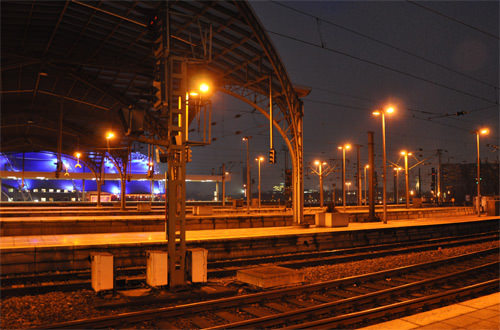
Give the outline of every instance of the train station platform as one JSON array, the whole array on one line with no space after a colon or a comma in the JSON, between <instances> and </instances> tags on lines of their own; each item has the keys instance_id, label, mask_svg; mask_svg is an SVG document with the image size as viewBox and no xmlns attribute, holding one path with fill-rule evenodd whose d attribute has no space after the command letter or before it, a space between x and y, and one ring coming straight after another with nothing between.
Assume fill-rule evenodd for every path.
<instances>
[{"instance_id":1,"label":"train station platform","mask_svg":"<svg viewBox=\"0 0 500 330\"><path fill-rule=\"evenodd\" d=\"M420 313L358 329L359 330L414 330L460 329L481 330L496 330L500 329L500 294L499 292L454 304Z\"/></svg>"},{"instance_id":2,"label":"train station platform","mask_svg":"<svg viewBox=\"0 0 500 330\"><path fill-rule=\"evenodd\" d=\"M498 219L498 216L486 216L478 217L474 215L455 217L410 219L404 220L388 220L386 224L379 222L357 222L351 223L346 227L323 227L311 226L307 227L301 226L269 227L244 228L201 230L186 230L186 242L248 238L290 236L324 233L367 230L407 228L412 227L462 223ZM32 248L64 246L124 244L165 242L165 232L156 231L154 232L129 232L107 233L51 235L5 236L0 240L0 249L17 248Z\"/></svg>"}]
</instances>

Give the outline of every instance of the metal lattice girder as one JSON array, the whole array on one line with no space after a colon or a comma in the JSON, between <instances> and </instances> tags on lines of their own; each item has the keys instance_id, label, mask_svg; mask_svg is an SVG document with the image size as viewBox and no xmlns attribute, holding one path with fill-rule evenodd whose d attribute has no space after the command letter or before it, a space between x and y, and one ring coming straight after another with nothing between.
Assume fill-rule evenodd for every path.
<instances>
[{"instance_id":1,"label":"metal lattice girder","mask_svg":"<svg viewBox=\"0 0 500 330\"><path fill-rule=\"evenodd\" d=\"M96 1L6 0L1 4L1 41L2 84L1 95L2 123L0 151L15 150L24 151L54 150L57 143L58 103L65 101L64 130L76 135L63 134L62 153L72 154L79 141L80 150L86 152L105 147L104 132L110 128L121 131L122 146L127 146L132 139L152 144L167 145L168 124L154 108L155 97L152 89L157 59L153 51L156 38L152 32L150 22L160 12L163 1ZM270 76L274 103L278 106L274 119L290 151L293 165L294 199L294 222L301 222L303 145L302 138L302 105L281 61L270 40L248 2L242 1L169 1L170 19L170 55L199 60L220 88L239 95L248 102L253 102L253 95L268 96Z\"/></svg>"}]
</instances>

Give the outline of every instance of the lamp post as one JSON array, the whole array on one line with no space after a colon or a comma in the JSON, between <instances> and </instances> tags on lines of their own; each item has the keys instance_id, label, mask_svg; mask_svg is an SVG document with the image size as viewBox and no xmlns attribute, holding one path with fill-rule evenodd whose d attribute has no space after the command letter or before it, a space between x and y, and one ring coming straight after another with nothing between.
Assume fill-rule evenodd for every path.
<instances>
[{"instance_id":1,"label":"lamp post","mask_svg":"<svg viewBox=\"0 0 500 330\"><path fill-rule=\"evenodd\" d=\"M317 159L314 163L318 168L319 183L320 199L320 207L323 207L324 203L324 199L323 182L323 165L326 165L326 162L322 162L318 160Z\"/></svg>"},{"instance_id":2,"label":"lamp post","mask_svg":"<svg viewBox=\"0 0 500 330\"><path fill-rule=\"evenodd\" d=\"M249 136L246 136L241 139L245 142L246 142L246 155L247 171L246 175L247 179L246 189L247 201L247 207L248 211L250 207L251 195L250 169L249 150L249 140L253 137Z\"/></svg>"},{"instance_id":3,"label":"lamp post","mask_svg":"<svg viewBox=\"0 0 500 330\"><path fill-rule=\"evenodd\" d=\"M369 164L366 164L364 167L364 205L367 205L367 181L366 172L368 168L369 170Z\"/></svg>"},{"instance_id":4,"label":"lamp post","mask_svg":"<svg viewBox=\"0 0 500 330\"><path fill-rule=\"evenodd\" d=\"M399 186L398 181L399 171L403 169L400 167L394 167L395 175L395 188L394 192L395 196L395 204L399 204L399 192L398 194Z\"/></svg>"},{"instance_id":5,"label":"lamp post","mask_svg":"<svg viewBox=\"0 0 500 330\"><path fill-rule=\"evenodd\" d=\"M477 213L479 217L481 213L481 196L480 187L481 183L480 170L480 135L486 135L490 132L488 128L480 128L482 129L475 130L474 133L476 134L477 150L477 176L476 180L477 184Z\"/></svg>"},{"instance_id":6,"label":"lamp post","mask_svg":"<svg viewBox=\"0 0 500 330\"><path fill-rule=\"evenodd\" d=\"M393 107L389 107L384 110L377 110L373 112L373 115L378 116L380 115L382 118L382 127L383 149L383 203L383 223L386 224L387 222L387 211L386 188L386 149L385 118L385 114L389 114L394 112L394 108Z\"/></svg>"},{"instance_id":7,"label":"lamp post","mask_svg":"<svg viewBox=\"0 0 500 330\"><path fill-rule=\"evenodd\" d=\"M344 211L346 207L346 199L345 180L346 176L345 159L345 154L346 150L348 150L352 147L348 144L346 144L342 146L338 146L338 150L342 150L343 154L342 171L342 187L343 201Z\"/></svg>"},{"instance_id":8,"label":"lamp post","mask_svg":"<svg viewBox=\"0 0 500 330\"><path fill-rule=\"evenodd\" d=\"M262 156L258 156L260 157L256 158L256 161L258 161L258 207L261 208L261 163L264 159L264 157Z\"/></svg>"},{"instance_id":9,"label":"lamp post","mask_svg":"<svg viewBox=\"0 0 500 330\"><path fill-rule=\"evenodd\" d=\"M409 208L409 179L408 160L408 156L410 156L413 154L412 153L405 151L401 151L401 155L403 155L405 160L405 194L406 204L406 208Z\"/></svg>"}]
</instances>

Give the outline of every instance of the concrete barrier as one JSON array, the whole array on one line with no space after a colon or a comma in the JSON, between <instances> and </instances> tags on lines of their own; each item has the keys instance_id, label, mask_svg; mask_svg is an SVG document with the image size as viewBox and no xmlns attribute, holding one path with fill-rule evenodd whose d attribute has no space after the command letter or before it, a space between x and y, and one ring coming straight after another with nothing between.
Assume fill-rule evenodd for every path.
<instances>
[{"instance_id":1,"label":"concrete barrier","mask_svg":"<svg viewBox=\"0 0 500 330\"><path fill-rule=\"evenodd\" d=\"M349 222L349 214L345 213L331 212L320 212L315 215L315 223L317 226L324 227L344 227L348 226Z\"/></svg>"},{"instance_id":2,"label":"concrete barrier","mask_svg":"<svg viewBox=\"0 0 500 330\"><path fill-rule=\"evenodd\" d=\"M500 210L500 200L487 200L487 203L486 212L488 216L496 216L500 215L499 208Z\"/></svg>"}]
</instances>

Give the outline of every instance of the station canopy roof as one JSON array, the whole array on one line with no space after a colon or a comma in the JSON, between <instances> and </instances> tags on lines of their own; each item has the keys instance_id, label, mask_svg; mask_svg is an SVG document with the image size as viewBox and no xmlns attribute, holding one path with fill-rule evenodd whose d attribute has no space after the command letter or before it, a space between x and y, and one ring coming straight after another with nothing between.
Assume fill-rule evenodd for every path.
<instances>
[{"instance_id":1,"label":"station canopy roof","mask_svg":"<svg viewBox=\"0 0 500 330\"><path fill-rule=\"evenodd\" d=\"M106 147L105 132L111 128L124 134L135 125L143 125L147 135L155 128L152 122L158 122L152 107L154 100L153 82L155 66L154 50L156 37L149 24L155 16L161 15L162 1L23 1L13 0L1 2L1 64L2 76L1 99L1 152L12 152L58 150L58 142L62 141L60 148L64 154L72 154L76 149L89 150ZM278 56L249 4L244 1L169 1L172 54L199 59L204 69L212 75L217 86L234 86L265 95L269 85L268 75L272 77L274 94L283 95L283 81L289 83L286 72L278 67L282 66ZM144 118L144 124L134 117Z\"/></svg>"}]
</instances>

